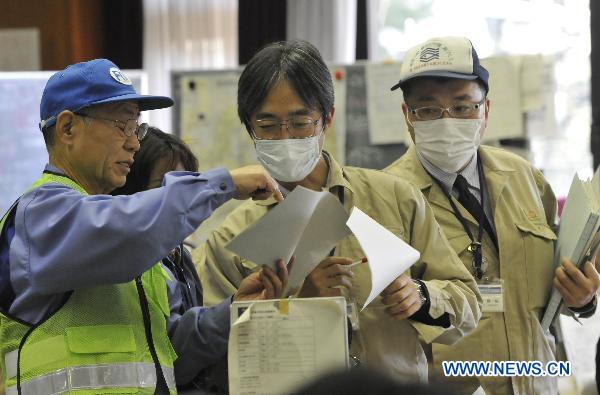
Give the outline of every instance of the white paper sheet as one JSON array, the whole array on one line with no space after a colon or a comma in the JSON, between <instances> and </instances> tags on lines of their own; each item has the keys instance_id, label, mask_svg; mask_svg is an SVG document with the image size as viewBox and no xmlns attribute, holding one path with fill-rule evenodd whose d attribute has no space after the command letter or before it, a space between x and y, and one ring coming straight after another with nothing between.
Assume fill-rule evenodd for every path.
<instances>
[{"instance_id":1,"label":"white paper sheet","mask_svg":"<svg viewBox=\"0 0 600 395\"><path fill-rule=\"evenodd\" d=\"M228 348L229 388L231 394L293 394L301 386L330 370L340 370L348 367L348 348L346 314L346 303L343 297L322 298L271 300L250 303L244 302L234 302L231 307L231 320L232 324ZM240 310L244 311L240 316Z\"/></svg>"},{"instance_id":2,"label":"white paper sheet","mask_svg":"<svg viewBox=\"0 0 600 395\"><path fill-rule=\"evenodd\" d=\"M538 108L530 109L525 113L526 119L525 129L528 136L534 136L537 138L544 136L555 136L557 133L557 126L555 104L555 100L556 84L554 68L554 59L550 56L542 57L542 88L540 93L541 97L541 106Z\"/></svg>"},{"instance_id":3,"label":"white paper sheet","mask_svg":"<svg viewBox=\"0 0 600 395\"><path fill-rule=\"evenodd\" d=\"M0 70L5 71L34 71L41 70L41 36L40 29L36 27L30 27L26 28L6 28L0 29Z\"/></svg>"},{"instance_id":4,"label":"white paper sheet","mask_svg":"<svg viewBox=\"0 0 600 395\"><path fill-rule=\"evenodd\" d=\"M336 197L327 191L317 192L298 186L278 205L228 243L226 247L234 253L259 265L266 265L276 270L276 260L282 259L287 263L293 255L295 259L288 282L288 289L298 287L307 275L324 259L339 240L351 232L345 224L348 216L343 207Z\"/></svg>"},{"instance_id":5,"label":"white paper sheet","mask_svg":"<svg viewBox=\"0 0 600 395\"><path fill-rule=\"evenodd\" d=\"M367 215L355 206L346 224L354 234L359 242L368 260L371 274L371 290L369 295L362 308L363 309L377 296L394 280L411 267L420 257L420 252L409 245Z\"/></svg>"},{"instance_id":6,"label":"white paper sheet","mask_svg":"<svg viewBox=\"0 0 600 395\"><path fill-rule=\"evenodd\" d=\"M370 140L371 144L387 144L407 142L409 137L402 109L403 97L401 90L391 91L390 88L397 83L400 73L401 63L385 63L383 64L367 64L365 67L365 72L368 106L367 105L369 128L368 126Z\"/></svg>"},{"instance_id":7,"label":"white paper sheet","mask_svg":"<svg viewBox=\"0 0 600 395\"><path fill-rule=\"evenodd\" d=\"M544 99L543 90L548 87L544 85L544 57L539 53L538 55L525 55L520 57L521 63L520 69L521 101L522 110L525 111L541 110L544 105Z\"/></svg>"},{"instance_id":8,"label":"white paper sheet","mask_svg":"<svg viewBox=\"0 0 600 395\"><path fill-rule=\"evenodd\" d=\"M332 67L331 71L335 95L335 111L332 124L328 130L325 139L325 148L341 165L345 164L346 138L346 73L344 67Z\"/></svg>"},{"instance_id":9,"label":"white paper sheet","mask_svg":"<svg viewBox=\"0 0 600 395\"><path fill-rule=\"evenodd\" d=\"M174 117L179 116L181 137L200 160L202 170L220 166L231 168L256 163L256 155L250 137L238 118L236 105L237 99L237 84L240 71L222 71L186 76L180 79L178 88L181 95L179 114L173 114Z\"/></svg>"},{"instance_id":10,"label":"white paper sheet","mask_svg":"<svg viewBox=\"0 0 600 395\"><path fill-rule=\"evenodd\" d=\"M512 57L503 56L482 59L481 63L489 72L489 82L490 90L488 96L491 102L491 106L488 123L483 137L484 141L496 140L504 138L524 137L521 95L519 59Z\"/></svg>"}]
</instances>

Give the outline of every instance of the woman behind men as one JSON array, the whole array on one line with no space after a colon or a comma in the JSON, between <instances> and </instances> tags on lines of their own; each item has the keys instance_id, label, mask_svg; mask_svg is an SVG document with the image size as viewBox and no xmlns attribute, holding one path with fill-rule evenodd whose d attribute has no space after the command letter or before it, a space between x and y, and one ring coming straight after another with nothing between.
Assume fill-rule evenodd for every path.
<instances>
[{"instance_id":1,"label":"woman behind men","mask_svg":"<svg viewBox=\"0 0 600 395\"><path fill-rule=\"evenodd\" d=\"M163 132L158 128L147 126L148 130L146 137L142 140L140 149L135 155L135 161L132 166L125 185L113 191L111 195L128 195L162 186L163 175L170 171L185 171L198 172L198 160L191 151L181 140L174 136ZM163 263L178 282L178 287L185 303L181 307L181 314L190 307L202 305L202 291L200 282L188 251L182 244L173 249L169 255L163 259Z\"/></svg>"},{"instance_id":2,"label":"woman behind men","mask_svg":"<svg viewBox=\"0 0 600 395\"><path fill-rule=\"evenodd\" d=\"M178 138L159 129L144 124L148 129L146 136L141 142L140 150L135 154L135 159L125 185L113 191L111 195L128 195L161 186L165 173L172 171L185 171L198 172L198 160L187 146ZM203 304L202 287L188 250L182 244L175 247L161 262L174 281L169 282L169 300L178 302L170 303L171 315L167 325L169 335L180 360L190 361L193 357L185 358L188 341L193 338L185 329L179 329L185 333L177 333L177 328L185 328L187 325L178 325L181 320L197 319L194 310ZM175 363L177 384L179 390L187 388L209 388L213 390L223 390L227 378L216 378L215 374L225 371L221 368L215 368L215 364L225 365L225 355L210 344L213 337L206 336L206 347L214 349L212 363L198 368L199 362L207 360L195 358L193 363ZM229 322L224 329L222 320L212 320L212 327L221 332L228 332ZM206 319L211 320L209 309L200 308Z\"/></svg>"}]
</instances>

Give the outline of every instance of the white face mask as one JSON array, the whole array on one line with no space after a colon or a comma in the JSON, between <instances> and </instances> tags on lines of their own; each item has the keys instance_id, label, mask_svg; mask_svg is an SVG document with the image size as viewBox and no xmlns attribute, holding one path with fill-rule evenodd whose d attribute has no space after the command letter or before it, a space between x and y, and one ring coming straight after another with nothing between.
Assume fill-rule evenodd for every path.
<instances>
[{"instance_id":1,"label":"white face mask","mask_svg":"<svg viewBox=\"0 0 600 395\"><path fill-rule=\"evenodd\" d=\"M276 180L286 182L295 182L300 181L307 177L315 168L321 155L320 142L321 132L310 138L298 139L268 140L255 140L255 147L259 161Z\"/></svg>"},{"instance_id":2,"label":"white face mask","mask_svg":"<svg viewBox=\"0 0 600 395\"><path fill-rule=\"evenodd\" d=\"M414 131L416 150L422 156L440 169L449 173L456 173L466 165L472 158L475 154L480 144L480 131L483 119L470 119L440 118L440 119L428 121L416 121L412 123Z\"/></svg>"}]
</instances>

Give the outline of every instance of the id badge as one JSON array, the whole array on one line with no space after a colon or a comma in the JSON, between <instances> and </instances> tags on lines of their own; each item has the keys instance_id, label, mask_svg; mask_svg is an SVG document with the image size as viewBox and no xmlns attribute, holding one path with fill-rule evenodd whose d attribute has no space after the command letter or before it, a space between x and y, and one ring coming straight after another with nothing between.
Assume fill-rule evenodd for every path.
<instances>
[{"instance_id":1,"label":"id badge","mask_svg":"<svg viewBox=\"0 0 600 395\"><path fill-rule=\"evenodd\" d=\"M495 278L487 281L479 281L477 285L483 301L482 312L489 313L504 312L503 280Z\"/></svg>"},{"instance_id":2,"label":"id badge","mask_svg":"<svg viewBox=\"0 0 600 395\"><path fill-rule=\"evenodd\" d=\"M352 328L353 331L357 331L360 328L358 314L358 310L356 302L352 300L349 300L346 306L347 308L347 316L350 321Z\"/></svg>"}]
</instances>

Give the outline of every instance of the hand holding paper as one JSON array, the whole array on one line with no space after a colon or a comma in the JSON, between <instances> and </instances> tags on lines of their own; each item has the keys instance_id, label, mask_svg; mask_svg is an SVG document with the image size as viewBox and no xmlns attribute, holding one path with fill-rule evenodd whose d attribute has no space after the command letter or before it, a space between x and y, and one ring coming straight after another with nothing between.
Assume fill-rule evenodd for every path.
<instances>
[{"instance_id":1,"label":"hand holding paper","mask_svg":"<svg viewBox=\"0 0 600 395\"><path fill-rule=\"evenodd\" d=\"M255 165L251 165L232 170L230 172L231 177L236 189L234 194L234 198L239 199L245 199L250 198L258 200L262 200L267 199L272 196L278 201L282 201L283 197L280 191L277 183L267 171L261 166Z\"/></svg>"},{"instance_id":2,"label":"hand holding paper","mask_svg":"<svg viewBox=\"0 0 600 395\"><path fill-rule=\"evenodd\" d=\"M293 256L287 266L282 260L277 261L277 273L268 267L264 267L259 271L251 274L242 280L238 289L233 298L234 301L256 300L279 299L283 291L287 284L288 278L288 274L293 265Z\"/></svg>"},{"instance_id":3,"label":"hand holding paper","mask_svg":"<svg viewBox=\"0 0 600 395\"><path fill-rule=\"evenodd\" d=\"M314 269L310 273L307 277L299 293L299 297L319 297L342 296L341 287L351 290L352 286L351 280L354 275L350 267L354 264L351 259L342 257L327 257Z\"/></svg>"},{"instance_id":4,"label":"hand holding paper","mask_svg":"<svg viewBox=\"0 0 600 395\"><path fill-rule=\"evenodd\" d=\"M347 224L358 240L368 260L371 273L371 291L367 299L363 305L363 309L391 283L399 277L415 263L420 257L420 253L367 215L356 207L354 207Z\"/></svg>"},{"instance_id":5,"label":"hand holding paper","mask_svg":"<svg viewBox=\"0 0 600 395\"><path fill-rule=\"evenodd\" d=\"M329 257L324 259L342 238L349 234L351 229L364 251L371 272L371 291L363 306L363 309L391 283L407 270L419 259L420 253L354 206L349 218L344 208L335 196L328 192L317 192L298 186L278 205L228 243L227 248L237 254L257 264L267 266L277 270L274 263L281 259L288 261L293 254L295 258L294 268L289 275L288 287L293 288L297 287L306 279L306 286L300 294L307 297L318 296L340 295L339 287L352 289L351 279L353 275L350 266L354 260L343 257Z\"/></svg>"},{"instance_id":6,"label":"hand holding paper","mask_svg":"<svg viewBox=\"0 0 600 395\"><path fill-rule=\"evenodd\" d=\"M260 219L241 233L227 244L226 248L241 256L259 265L264 265L276 270L275 264L280 258L288 262L293 254L295 258L294 267L289 276L288 287L294 288L300 285L305 278L315 267L349 231L345 224L348 216L345 210L336 197L327 191L317 192L298 186L288 195L284 201L273 208Z\"/></svg>"},{"instance_id":7,"label":"hand holding paper","mask_svg":"<svg viewBox=\"0 0 600 395\"><path fill-rule=\"evenodd\" d=\"M412 279L407 274L403 274L396 279L381 293L382 298L382 303L389 307L385 310L393 319L398 320L409 318L421 308L422 304L418 287Z\"/></svg>"},{"instance_id":8,"label":"hand holding paper","mask_svg":"<svg viewBox=\"0 0 600 395\"><path fill-rule=\"evenodd\" d=\"M555 271L555 275L554 284L556 288L560 293L567 307L572 308L582 308L591 302L595 296L597 291L600 286L600 275L593 264L588 260L581 269L577 268L570 260L563 258L559 267Z\"/></svg>"},{"instance_id":9,"label":"hand holding paper","mask_svg":"<svg viewBox=\"0 0 600 395\"><path fill-rule=\"evenodd\" d=\"M597 252L600 245L600 171L599 169L591 180L583 181L575 173L562 214L558 238L556 243L554 264L556 268L554 283L555 287L552 291L541 323L543 329L548 330L560 310L564 298L575 306L581 304L570 293L565 287L565 281L573 281L563 267L559 267L562 258L566 258L571 261L574 266L585 271L586 262L591 261ZM590 278L583 279L578 276L588 277L582 273L571 271L576 283L583 284ZM589 267L588 274L594 279L597 274L597 270ZM577 278L581 279L578 283Z\"/></svg>"}]
</instances>

